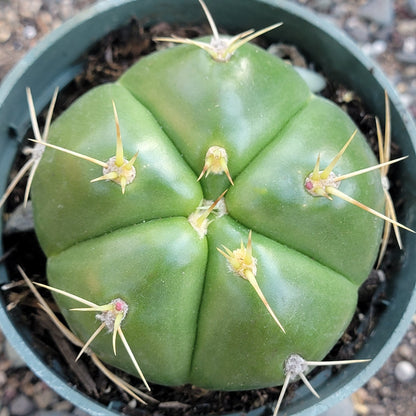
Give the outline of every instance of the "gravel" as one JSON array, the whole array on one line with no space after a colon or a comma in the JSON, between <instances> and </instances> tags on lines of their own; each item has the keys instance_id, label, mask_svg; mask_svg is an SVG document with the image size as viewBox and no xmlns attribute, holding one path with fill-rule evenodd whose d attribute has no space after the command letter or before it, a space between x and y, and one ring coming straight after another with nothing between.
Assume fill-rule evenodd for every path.
<instances>
[{"instance_id":1,"label":"gravel","mask_svg":"<svg viewBox=\"0 0 416 416\"><path fill-rule=\"evenodd\" d=\"M416 0L410 0L334 0L298 0L297 2L313 9L318 13L326 15L334 24L343 29L360 45L363 51L377 61L398 91L404 104L416 118ZM364 386L334 409L330 409L325 415L352 416L414 416L416 412L416 315L409 330L397 349L379 372ZM46 34L82 9L93 3L93 0L0 0L0 81L14 64ZM0 332L0 416L86 416L86 414L58 396L32 373L8 345Z\"/></svg>"}]
</instances>

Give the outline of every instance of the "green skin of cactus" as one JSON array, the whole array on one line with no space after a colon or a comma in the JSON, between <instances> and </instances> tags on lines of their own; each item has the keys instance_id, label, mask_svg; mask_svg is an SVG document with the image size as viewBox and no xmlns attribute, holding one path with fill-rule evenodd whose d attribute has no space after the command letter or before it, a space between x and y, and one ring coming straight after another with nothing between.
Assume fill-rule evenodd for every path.
<instances>
[{"instance_id":1,"label":"green skin of cactus","mask_svg":"<svg viewBox=\"0 0 416 416\"><path fill-rule=\"evenodd\" d=\"M115 83L97 87L80 98L52 124L49 137L52 143L105 161L115 154L116 131L111 99L117 106L126 159L140 151L135 164L136 178L122 195L120 186L111 181L89 182L103 173L101 167L47 147L35 177L32 192L36 230L40 242L48 258L47 272L49 284L101 305L121 297L130 307L121 327L147 380L162 385L194 384L209 389L236 390L279 385L284 381L284 362L293 352L309 360L322 360L347 328L355 310L359 285L365 280L377 256L383 221L338 198L312 197L303 187L320 154L322 168L327 166L357 127L336 105L314 95L290 66L253 45L243 45L227 63L216 62L205 52L193 46L183 45L148 55L131 68ZM257 282L287 334L277 325L248 281L235 274L217 248L224 246L234 250L246 243L252 229L253 256L257 259ZM343 181L338 189L378 211L384 210L384 199L378 170ZM68 311L81 303L58 294L55 298L72 330L85 342L99 325L93 312ZM363 137L359 132L334 169L337 174L348 173L378 163ZM207 235L201 238L187 220L204 199L214 200L228 187L225 199L228 214L220 217L211 214ZM119 338L116 357L112 350L111 335L104 330L92 343L92 349L106 362L133 374L137 373ZM227 149L228 166L235 185L231 186L225 174L208 176L197 182L208 147L216 145Z\"/></svg>"}]
</instances>

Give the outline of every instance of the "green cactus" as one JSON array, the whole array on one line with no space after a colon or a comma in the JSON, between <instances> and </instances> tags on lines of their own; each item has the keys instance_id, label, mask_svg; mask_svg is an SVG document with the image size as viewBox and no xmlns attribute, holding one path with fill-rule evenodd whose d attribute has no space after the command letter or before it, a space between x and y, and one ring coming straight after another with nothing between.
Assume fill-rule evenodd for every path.
<instances>
[{"instance_id":1,"label":"green cactus","mask_svg":"<svg viewBox=\"0 0 416 416\"><path fill-rule=\"evenodd\" d=\"M48 258L47 273L50 286L61 289L55 298L71 329L86 343L97 329L96 316L77 309L84 298L92 311L101 311L97 318L113 333L113 346L104 330L93 338L90 346L103 360L131 374L143 373L147 381L167 385L190 383L209 389L238 390L280 385L287 381L286 361L295 355L315 364L327 354L348 326L356 307L357 291L376 261L385 219L400 227L396 221L377 213L384 210L385 196L379 172L372 168L361 175L349 174L377 164L377 160L353 121L333 103L314 95L289 64L246 42L254 36L250 31L234 39L222 38L220 48L228 48L226 54L205 46L207 39L175 42L189 43L150 54L128 70L117 82L96 87L80 98L53 123L48 134L54 148L46 148L34 178L32 190L36 234ZM131 350L117 346L127 339ZM62 149L71 149L75 158ZM219 39L214 29L214 42Z\"/></svg>"}]
</instances>

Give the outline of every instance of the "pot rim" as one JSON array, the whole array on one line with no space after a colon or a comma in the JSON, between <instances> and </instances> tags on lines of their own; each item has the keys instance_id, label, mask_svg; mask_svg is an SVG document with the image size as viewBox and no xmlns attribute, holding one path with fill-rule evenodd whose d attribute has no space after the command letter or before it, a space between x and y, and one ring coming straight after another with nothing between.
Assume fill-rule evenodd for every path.
<instances>
[{"instance_id":1,"label":"pot rim","mask_svg":"<svg viewBox=\"0 0 416 416\"><path fill-rule=\"evenodd\" d=\"M259 4L271 9L279 9L291 14L311 25L318 31L324 32L343 52L351 55L363 68L372 73L372 78L380 87L378 92L366 97L370 108L377 114L382 114L379 104L381 90L386 90L392 103L393 134L396 128L395 121L402 120L403 128L397 134L405 130L411 142L408 151L414 155L416 145L416 128L411 116L405 109L396 92L380 68L369 58L364 55L356 44L342 31L311 11L288 1L282 0L277 4L272 0L256 0ZM16 84L31 81L30 72L32 65L48 56L52 47L88 21L103 16L116 8L134 10L134 5L139 2L135 0L106 0L95 4L67 21L44 38L31 50L21 60L4 79L0 86L0 122L4 122L1 116L2 108L24 98L24 87L16 93ZM319 414L346 397L362 385L379 370L387 358L394 350L404 335L416 310L416 290L414 286L398 323L384 345L370 362L364 366L348 381L340 374L336 375L338 389L329 395L325 389L319 402L313 399L304 398L300 392L301 403L287 406L287 410L299 416L311 416ZM0 304L0 326L11 344L22 357L31 369L60 395L91 415L120 415L115 412L71 387L56 373L42 361L22 334L15 328L2 300ZM58 64L54 73L54 83L48 81L47 86L40 85L37 89L38 107L43 108L48 101L56 84L63 86L67 84L81 68L81 62L75 62L68 71L59 71L72 60L66 55L67 60ZM127 22L124 18L112 17L108 27L102 27L93 36L93 40L85 47L74 46L70 56L79 56L104 34ZM16 130L0 131L0 139L5 135L21 138L29 123L29 115L22 115L15 120ZM18 140L0 156L0 164L9 170L18 145ZM0 284L8 280L4 265L0 263ZM0 178L0 189L4 189L7 176ZM249 413L251 415L260 415L265 409L261 408ZM415 241L412 237L405 235L405 241ZM254 0L244 0L245 7ZM304 410L300 408L305 404L311 406ZM409 257L402 262L409 262ZM347 83L353 79L348 78Z\"/></svg>"}]
</instances>

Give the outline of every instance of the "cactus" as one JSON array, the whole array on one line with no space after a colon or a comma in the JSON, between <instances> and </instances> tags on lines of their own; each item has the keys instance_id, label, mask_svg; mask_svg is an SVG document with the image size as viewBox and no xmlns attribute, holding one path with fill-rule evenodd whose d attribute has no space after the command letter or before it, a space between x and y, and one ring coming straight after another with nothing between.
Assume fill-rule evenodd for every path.
<instances>
[{"instance_id":1,"label":"cactus","mask_svg":"<svg viewBox=\"0 0 416 416\"><path fill-rule=\"evenodd\" d=\"M138 61L117 82L96 87L81 97L50 126L49 141L37 134L37 143L46 147L33 180L31 192L37 237L48 258L47 275L58 304L71 329L104 361L151 382L166 385L190 383L209 389L240 390L287 384L290 377L304 377L307 365L318 365L347 328L356 308L357 292L377 259L384 221L399 227L390 202L384 216L386 193L378 167L387 175L388 157L384 155L380 164L352 120L334 104L313 94L290 65L247 42L260 33L246 32L233 38L220 37L208 13L213 32L213 42L203 38L196 41L174 38L180 45L154 53ZM287 370L287 362L299 356L301 371ZM111 342L103 330L106 326L113 333ZM90 307L80 310L80 302ZM98 310L98 315L85 313Z\"/></svg>"}]
</instances>

